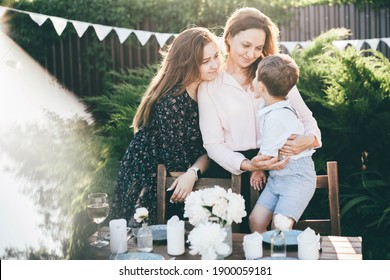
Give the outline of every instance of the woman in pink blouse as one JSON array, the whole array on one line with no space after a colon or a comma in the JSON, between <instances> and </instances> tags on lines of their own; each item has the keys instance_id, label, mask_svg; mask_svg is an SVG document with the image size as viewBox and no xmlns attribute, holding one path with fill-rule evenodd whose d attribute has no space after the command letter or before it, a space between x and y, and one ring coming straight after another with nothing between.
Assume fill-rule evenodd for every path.
<instances>
[{"instance_id":1,"label":"woman in pink blouse","mask_svg":"<svg viewBox=\"0 0 390 280\"><path fill-rule=\"evenodd\" d=\"M255 96L252 84L259 61L266 56L278 53L278 39L279 31L275 24L265 15L255 8L240 8L231 15L226 24L223 37L227 54L227 58L222 70L215 80L202 83L198 90L198 100L200 124L204 146L210 158L216 163L209 168L208 175L216 177L228 177L230 172L234 174L240 174L246 171L267 170L277 170L283 168L290 157L280 161L275 157L257 156L260 131L258 129L256 113L263 100ZM305 135L300 136L292 135L281 150L281 154L289 156L311 148L321 147L321 134L316 121L295 86L288 95L291 105L298 113L305 129ZM242 194L246 200L247 213L251 212L249 194L250 190L249 177L249 172L245 172L243 176ZM247 221L243 221L242 230L249 231ZM260 184L259 181L252 184ZM255 160L251 161L254 156Z\"/></svg>"}]
</instances>

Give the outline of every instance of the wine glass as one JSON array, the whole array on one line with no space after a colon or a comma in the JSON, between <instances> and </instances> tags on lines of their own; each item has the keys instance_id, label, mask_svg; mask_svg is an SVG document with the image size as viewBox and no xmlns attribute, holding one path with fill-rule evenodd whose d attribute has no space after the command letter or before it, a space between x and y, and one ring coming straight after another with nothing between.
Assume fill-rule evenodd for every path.
<instances>
[{"instance_id":1,"label":"wine glass","mask_svg":"<svg viewBox=\"0 0 390 280\"><path fill-rule=\"evenodd\" d=\"M93 242L89 245L99 248L109 245L109 241L105 240L101 237L100 225L108 216L109 212L108 195L105 193L93 193L89 195L88 194L87 211L88 215L92 221L96 223L98 227L98 239Z\"/></svg>"}]
</instances>

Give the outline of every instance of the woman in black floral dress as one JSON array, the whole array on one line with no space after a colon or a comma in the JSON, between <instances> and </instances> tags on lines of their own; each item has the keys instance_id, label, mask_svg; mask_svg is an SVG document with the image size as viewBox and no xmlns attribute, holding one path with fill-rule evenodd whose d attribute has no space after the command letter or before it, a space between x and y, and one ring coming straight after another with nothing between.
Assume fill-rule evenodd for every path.
<instances>
[{"instance_id":1,"label":"woman in black floral dress","mask_svg":"<svg viewBox=\"0 0 390 280\"><path fill-rule=\"evenodd\" d=\"M130 226L136 225L133 216L138 207L146 207L149 211L149 224L156 224L157 190L157 165L161 163L166 165L168 171L187 171L177 179L170 188L173 192L170 200L174 202L183 202L187 195L191 192L197 178L197 170L204 172L208 165L208 158L203 147L198 118L197 91L200 82L213 80L219 71L220 63L220 53L214 35L204 28L197 27L183 31L174 41L165 55L158 73L149 86L141 102L133 121L135 134L122 160L113 200L111 214L113 218L124 218L129 221Z\"/></svg>"}]
</instances>

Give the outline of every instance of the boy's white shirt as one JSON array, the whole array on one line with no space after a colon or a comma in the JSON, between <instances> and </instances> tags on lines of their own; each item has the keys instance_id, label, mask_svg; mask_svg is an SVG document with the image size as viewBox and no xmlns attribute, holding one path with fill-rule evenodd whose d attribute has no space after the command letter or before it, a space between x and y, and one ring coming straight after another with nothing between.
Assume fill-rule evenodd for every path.
<instances>
[{"instance_id":1,"label":"boy's white shirt","mask_svg":"<svg viewBox=\"0 0 390 280\"><path fill-rule=\"evenodd\" d=\"M277 157L279 149L281 149L286 142L289 136L293 134L303 135L305 134L304 127L298 115L296 115L295 111L290 104L289 100L279 101L268 106L264 106L259 109L258 114L260 129L262 132L259 142L260 149L259 153L269 156ZM296 159L312 155L315 151L314 149L308 149L296 155L291 156L291 159Z\"/></svg>"}]
</instances>

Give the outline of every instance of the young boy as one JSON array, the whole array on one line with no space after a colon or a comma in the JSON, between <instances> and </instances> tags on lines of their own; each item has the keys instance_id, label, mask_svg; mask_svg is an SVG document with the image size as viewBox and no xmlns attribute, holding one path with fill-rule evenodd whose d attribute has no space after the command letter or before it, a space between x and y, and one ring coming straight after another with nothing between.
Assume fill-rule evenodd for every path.
<instances>
[{"instance_id":1,"label":"young boy","mask_svg":"<svg viewBox=\"0 0 390 280\"><path fill-rule=\"evenodd\" d=\"M295 62L287 55L280 54L266 57L259 64L254 84L255 91L264 99L264 107L259 109L258 115L261 134L259 154L275 157L279 157L279 151L285 143L291 134L304 134L304 127L297 114L290 104L287 96L289 92L295 85L299 76L299 69ZM274 214L282 214L290 219L290 228L300 217L314 194L316 182L316 175L314 165L311 156L315 150L305 150L299 154L292 156L284 168L280 170L270 170L266 185L249 217L251 231L265 232ZM251 173L251 183L256 190L266 182L266 176L264 170Z\"/></svg>"}]
</instances>

